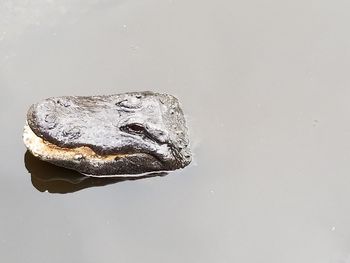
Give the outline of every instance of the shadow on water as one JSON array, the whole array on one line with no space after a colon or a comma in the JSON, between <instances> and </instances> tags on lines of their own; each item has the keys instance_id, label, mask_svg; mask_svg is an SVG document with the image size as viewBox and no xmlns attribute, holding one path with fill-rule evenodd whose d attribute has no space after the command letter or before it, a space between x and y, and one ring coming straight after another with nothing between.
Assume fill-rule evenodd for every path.
<instances>
[{"instance_id":1,"label":"shadow on water","mask_svg":"<svg viewBox=\"0 0 350 263\"><path fill-rule=\"evenodd\" d=\"M129 177L117 178L119 177L102 178L85 176L75 171L56 166L52 164L42 161L35 157L27 150L24 157L25 165L31 176L31 180L34 187L41 192L47 191L50 193L62 193L60 194L70 193L82 190L86 188L109 185L126 181L136 180L167 175L168 174L163 172L159 173L153 173L140 177L135 178L133 177Z\"/></svg>"}]
</instances>

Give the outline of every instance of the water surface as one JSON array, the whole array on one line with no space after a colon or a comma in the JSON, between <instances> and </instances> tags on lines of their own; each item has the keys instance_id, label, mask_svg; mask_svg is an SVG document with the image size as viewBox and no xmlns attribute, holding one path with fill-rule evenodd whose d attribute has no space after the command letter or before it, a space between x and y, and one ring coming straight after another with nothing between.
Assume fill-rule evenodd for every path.
<instances>
[{"instance_id":1,"label":"water surface","mask_svg":"<svg viewBox=\"0 0 350 263\"><path fill-rule=\"evenodd\" d=\"M239 262L243 263L350 262L350 151L349 90L350 40L348 32L350 3L343 1L263 1L127 0L24 1L18 0L3 0L0 4L0 87L1 93L0 116L1 129L0 174L0 262ZM168 175L129 181L90 181L73 172L31 161L21 140L26 111L32 103L52 96L109 94L140 90L151 90L176 95L182 103L189 125L194 160L191 166Z\"/></svg>"}]
</instances>

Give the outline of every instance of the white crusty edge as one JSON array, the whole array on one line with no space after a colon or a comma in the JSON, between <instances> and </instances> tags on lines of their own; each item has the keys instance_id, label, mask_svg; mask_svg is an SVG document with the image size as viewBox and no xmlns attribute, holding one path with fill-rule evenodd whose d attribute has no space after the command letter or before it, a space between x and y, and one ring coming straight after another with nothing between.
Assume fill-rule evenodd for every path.
<instances>
[{"instance_id":1,"label":"white crusty edge","mask_svg":"<svg viewBox=\"0 0 350 263\"><path fill-rule=\"evenodd\" d=\"M34 156L39 157L45 160L57 159L62 160L78 160L83 158L83 157L92 161L99 162L103 161L104 162L113 160L117 157L121 157L124 155L100 155L95 152L90 148L85 146L73 148L63 148L46 141L35 134L28 125L24 125L23 139L24 143L28 149Z\"/></svg>"},{"instance_id":2,"label":"white crusty edge","mask_svg":"<svg viewBox=\"0 0 350 263\"><path fill-rule=\"evenodd\" d=\"M60 147L49 142L37 136L31 129L27 123L24 127L23 138L24 143L28 150L36 157L42 160L49 162L55 160L62 160L79 163L83 159L88 160L92 165L97 167L105 164L109 162L113 162L117 157L121 157L126 156L121 154L117 155L100 155L95 152L90 148L85 146L81 147L73 148L66 148ZM83 174L88 176L99 177L143 177L155 173L151 173L115 175L95 175ZM157 173L166 172L164 171L157 171Z\"/></svg>"}]
</instances>

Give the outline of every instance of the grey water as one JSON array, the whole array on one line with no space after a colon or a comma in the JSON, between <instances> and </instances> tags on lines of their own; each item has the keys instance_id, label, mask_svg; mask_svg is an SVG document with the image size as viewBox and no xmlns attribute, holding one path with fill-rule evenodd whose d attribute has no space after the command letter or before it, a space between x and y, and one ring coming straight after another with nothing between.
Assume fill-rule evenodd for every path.
<instances>
[{"instance_id":1,"label":"grey water","mask_svg":"<svg viewBox=\"0 0 350 263\"><path fill-rule=\"evenodd\" d=\"M349 90L350 40L348 32L350 2L301 0L292 1L262 0L243 1L155 0L61 0L2 0L0 4L0 233L0 262L197 262L286 263L291 262L350 263L350 117ZM27 109L33 103L51 96L108 94L147 90L173 94L180 99L188 123L194 160L189 167L169 174L136 180L100 179L86 178L74 172L40 162L27 153L22 141L22 133Z\"/></svg>"}]
</instances>

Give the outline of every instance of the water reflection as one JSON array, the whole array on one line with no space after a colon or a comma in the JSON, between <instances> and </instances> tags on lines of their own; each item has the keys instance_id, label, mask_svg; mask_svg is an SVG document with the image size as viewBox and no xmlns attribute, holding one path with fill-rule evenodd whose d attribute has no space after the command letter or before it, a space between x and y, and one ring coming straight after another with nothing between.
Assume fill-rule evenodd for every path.
<instances>
[{"instance_id":1,"label":"water reflection","mask_svg":"<svg viewBox=\"0 0 350 263\"><path fill-rule=\"evenodd\" d=\"M59 167L46 162L42 161L35 157L28 151L27 151L24 158L25 162L25 166L31 175L31 180L34 187L41 192L47 191L51 193L62 193L60 194L70 193L82 190L86 188L101 186L117 183L125 181L136 180L153 177L160 176L164 176L168 173L154 173L144 176L136 178L128 177L130 178L119 178L115 177L111 178L100 178L85 176L75 171Z\"/></svg>"}]
</instances>

